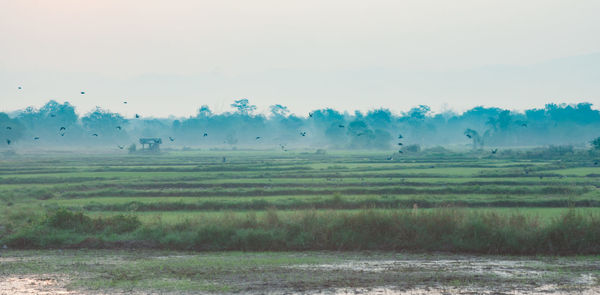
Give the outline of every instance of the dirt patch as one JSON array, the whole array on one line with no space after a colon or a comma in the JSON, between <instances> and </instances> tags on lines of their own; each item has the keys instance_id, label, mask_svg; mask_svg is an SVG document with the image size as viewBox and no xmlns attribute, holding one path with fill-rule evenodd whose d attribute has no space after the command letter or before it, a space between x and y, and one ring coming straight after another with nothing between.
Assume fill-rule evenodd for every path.
<instances>
[{"instance_id":1,"label":"dirt patch","mask_svg":"<svg viewBox=\"0 0 600 295\"><path fill-rule=\"evenodd\" d=\"M564 291L558 290L558 286L554 285L545 285L529 290L517 290L519 289L501 291L483 288L447 287L439 287L431 288L427 287L423 288L416 288L408 290L396 290L393 288L387 288L383 287L377 288L347 289L339 289L330 291L309 293L307 294L316 295L354 295L358 294L373 295L437 295L460 294L465 294L506 295L564 295L576 294L581 295L587 295L600 294L600 288L596 287L584 290L570 291Z\"/></svg>"},{"instance_id":2,"label":"dirt patch","mask_svg":"<svg viewBox=\"0 0 600 295\"><path fill-rule=\"evenodd\" d=\"M70 291L63 287L67 281L50 275L18 275L20 276L11 275L0 277L0 294L3 295L40 294L77 294L73 291Z\"/></svg>"},{"instance_id":3,"label":"dirt patch","mask_svg":"<svg viewBox=\"0 0 600 295\"><path fill-rule=\"evenodd\" d=\"M392 294L405 295L428 294L500 294L513 295L536 294L543 295L588 294L600 294L600 261L595 257L521 257L505 256L436 254L412 254L377 252L296 252L284 253L274 252L260 253L246 252L242 253L218 252L211 253L134 250L62 250L43 251L8 251L0 261L0 280L0 294L228 294L232 293L248 295L261 294L316 294L331 295L354 294ZM31 273L36 270L44 273Z\"/></svg>"},{"instance_id":4,"label":"dirt patch","mask_svg":"<svg viewBox=\"0 0 600 295\"><path fill-rule=\"evenodd\" d=\"M556 259L549 260L510 258L505 260L497 256L485 257L455 255L450 260L449 257L411 257L411 259L348 259L340 262L324 264L307 264L291 265L286 268L317 273L330 276L338 273L345 277L353 276L351 284L359 284L361 279L383 282L385 285L358 286L353 288L340 286L324 289L304 290L300 293L319 294L467 294L510 294L514 295L531 294L559 295L566 294L600 294L597 275L598 261L592 260L582 260ZM391 274L396 274L396 278L392 275L387 281L385 278Z\"/></svg>"}]
</instances>

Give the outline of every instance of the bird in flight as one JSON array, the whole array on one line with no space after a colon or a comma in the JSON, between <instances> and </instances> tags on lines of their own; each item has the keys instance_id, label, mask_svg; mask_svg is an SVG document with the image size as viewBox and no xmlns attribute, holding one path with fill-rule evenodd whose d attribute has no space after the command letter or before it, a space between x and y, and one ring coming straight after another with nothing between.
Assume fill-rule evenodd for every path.
<instances>
[{"instance_id":1,"label":"bird in flight","mask_svg":"<svg viewBox=\"0 0 600 295\"><path fill-rule=\"evenodd\" d=\"M402 154L404 152L401 150L399 150L398 153Z\"/></svg>"},{"instance_id":2,"label":"bird in flight","mask_svg":"<svg viewBox=\"0 0 600 295\"><path fill-rule=\"evenodd\" d=\"M67 129L64 127L60 127L60 130L58 131L62 131Z\"/></svg>"},{"instance_id":3,"label":"bird in flight","mask_svg":"<svg viewBox=\"0 0 600 295\"><path fill-rule=\"evenodd\" d=\"M6 139L7 145L10 145L11 144L11 140L10 139Z\"/></svg>"},{"instance_id":4,"label":"bird in flight","mask_svg":"<svg viewBox=\"0 0 600 295\"><path fill-rule=\"evenodd\" d=\"M469 134L467 134L465 135L469 138L471 138L473 137Z\"/></svg>"},{"instance_id":5,"label":"bird in flight","mask_svg":"<svg viewBox=\"0 0 600 295\"><path fill-rule=\"evenodd\" d=\"M129 102L125 101L122 103L126 104Z\"/></svg>"},{"instance_id":6,"label":"bird in flight","mask_svg":"<svg viewBox=\"0 0 600 295\"><path fill-rule=\"evenodd\" d=\"M393 160L393 158L394 157L390 156L388 157L387 158L388 162L389 161Z\"/></svg>"},{"instance_id":7,"label":"bird in flight","mask_svg":"<svg viewBox=\"0 0 600 295\"><path fill-rule=\"evenodd\" d=\"M313 117L314 113L312 112L310 112L309 115L309 117Z\"/></svg>"},{"instance_id":8,"label":"bird in flight","mask_svg":"<svg viewBox=\"0 0 600 295\"><path fill-rule=\"evenodd\" d=\"M122 127L121 126L117 126L116 129L121 130L122 130Z\"/></svg>"},{"instance_id":9,"label":"bird in flight","mask_svg":"<svg viewBox=\"0 0 600 295\"><path fill-rule=\"evenodd\" d=\"M203 136L203 137L207 137L208 135L208 133L204 133Z\"/></svg>"},{"instance_id":10,"label":"bird in flight","mask_svg":"<svg viewBox=\"0 0 600 295\"><path fill-rule=\"evenodd\" d=\"M345 126L341 124L337 126L340 128L344 128Z\"/></svg>"},{"instance_id":11,"label":"bird in flight","mask_svg":"<svg viewBox=\"0 0 600 295\"><path fill-rule=\"evenodd\" d=\"M302 136L306 136L306 132L300 132L301 137Z\"/></svg>"},{"instance_id":12,"label":"bird in flight","mask_svg":"<svg viewBox=\"0 0 600 295\"><path fill-rule=\"evenodd\" d=\"M34 137L34 140L39 140L41 138L39 137Z\"/></svg>"},{"instance_id":13,"label":"bird in flight","mask_svg":"<svg viewBox=\"0 0 600 295\"><path fill-rule=\"evenodd\" d=\"M12 130L12 127L11 126L7 126L6 129L8 130Z\"/></svg>"},{"instance_id":14,"label":"bird in flight","mask_svg":"<svg viewBox=\"0 0 600 295\"><path fill-rule=\"evenodd\" d=\"M527 123L522 123L521 126L523 127L527 127Z\"/></svg>"},{"instance_id":15,"label":"bird in flight","mask_svg":"<svg viewBox=\"0 0 600 295\"><path fill-rule=\"evenodd\" d=\"M261 139L261 138L262 137L258 136L254 139L258 140Z\"/></svg>"},{"instance_id":16,"label":"bird in flight","mask_svg":"<svg viewBox=\"0 0 600 295\"><path fill-rule=\"evenodd\" d=\"M403 137L400 133L398 136L398 139L402 139Z\"/></svg>"},{"instance_id":17,"label":"bird in flight","mask_svg":"<svg viewBox=\"0 0 600 295\"><path fill-rule=\"evenodd\" d=\"M18 90L22 90L22 86L18 86Z\"/></svg>"},{"instance_id":18,"label":"bird in flight","mask_svg":"<svg viewBox=\"0 0 600 295\"><path fill-rule=\"evenodd\" d=\"M492 150L491 151L492 154L496 154L498 150L497 148Z\"/></svg>"},{"instance_id":19,"label":"bird in flight","mask_svg":"<svg viewBox=\"0 0 600 295\"><path fill-rule=\"evenodd\" d=\"M94 134L91 135L97 137L98 137L98 134L94 133Z\"/></svg>"},{"instance_id":20,"label":"bird in flight","mask_svg":"<svg viewBox=\"0 0 600 295\"><path fill-rule=\"evenodd\" d=\"M139 114L135 114L135 118L140 118L140 115Z\"/></svg>"},{"instance_id":21,"label":"bird in flight","mask_svg":"<svg viewBox=\"0 0 600 295\"><path fill-rule=\"evenodd\" d=\"M84 95L86 93L83 91L81 91L81 94Z\"/></svg>"},{"instance_id":22,"label":"bird in flight","mask_svg":"<svg viewBox=\"0 0 600 295\"><path fill-rule=\"evenodd\" d=\"M54 114L50 114L51 117L56 117L56 115Z\"/></svg>"},{"instance_id":23,"label":"bird in flight","mask_svg":"<svg viewBox=\"0 0 600 295\"><path fill-rule=\"evenodd\" d=\"M404 145L401 143L396 144L399 146L400 146Z\"/></svg>"},{"instance_id":24,"label":"bird in flight","mask_svg":"<svg viewBox=\"0 0 600 295\"><path fill-rule=\"evenodd\" d=\"M170 136L169 135L169 140L172 142L176 139L174 138Z\"/></svg>"}]
</instances>

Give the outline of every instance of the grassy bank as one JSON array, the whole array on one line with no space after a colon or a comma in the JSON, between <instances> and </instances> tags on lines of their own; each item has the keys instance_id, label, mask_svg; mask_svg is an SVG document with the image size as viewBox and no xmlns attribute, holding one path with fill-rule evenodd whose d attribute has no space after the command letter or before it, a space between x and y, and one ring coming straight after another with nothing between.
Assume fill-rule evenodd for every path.
<instances>
[{"instance_id":1,"label":"grassy bank","mask_svg":"<svg viewBox=\"0 0 600 295\"><path fill-rule=\"evenodd\" d=\"M250 212L244 215L227 213L201 219L188 219L175 223L165 223L159 219L142 224L136 215L118 215L93 217L62 209L28 220L17 226L17 222L4 229L0 242L14 248L144 248L210 251L235 250L254 251L339 250L344 251L361 250L410 251L422 252L439 251L466 253L509 254L600 254L600 215L572 209L547 221L541 221L539 217L516 212L512 214L447 208L431 210L362 210L354 212L330 212L323 213L314 210L300 211L282 216L275 209L261 215Z\"/></svg>"}]
</instances>

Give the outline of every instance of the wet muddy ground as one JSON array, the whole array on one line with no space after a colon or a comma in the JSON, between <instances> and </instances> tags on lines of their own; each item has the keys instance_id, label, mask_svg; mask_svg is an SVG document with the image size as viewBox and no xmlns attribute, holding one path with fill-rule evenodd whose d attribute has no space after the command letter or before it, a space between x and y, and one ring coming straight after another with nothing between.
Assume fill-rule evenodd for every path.
<instances>
[{"instance_id":1,"label":"wet muddy ground","mask_svg":"<svg viewBox=\"0 0 600 295\"><path fill-rule=\"evenodd\" d=\"M2 251L0 258L0 294L209 294L213 293L266 294L600 294L600 257L523 257L435 254L417 254L366 252L351 253L325 252L292 252L258 253L229 252L209 253L151 251L125 251L49 250L45 251Z\"/></svg>"}]
</instances>

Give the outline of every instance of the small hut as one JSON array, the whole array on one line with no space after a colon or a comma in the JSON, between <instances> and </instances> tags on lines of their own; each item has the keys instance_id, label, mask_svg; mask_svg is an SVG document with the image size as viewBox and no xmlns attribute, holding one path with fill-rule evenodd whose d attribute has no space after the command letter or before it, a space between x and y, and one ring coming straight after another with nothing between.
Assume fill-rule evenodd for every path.
<instances>
[{"instance_id":1,"label":"small hut","mask_svg":"<svg viewBox=\"0 0 600 295\"><path fill-rule=\"evenodd\" d=\"M162 144L162 139L160 138L141 138L140 137L139 142L142 146L142 150L144 151L155 152L159 152L160 150L160 144Z\"/></svg>"}]
</instances>

